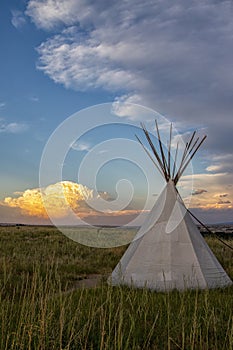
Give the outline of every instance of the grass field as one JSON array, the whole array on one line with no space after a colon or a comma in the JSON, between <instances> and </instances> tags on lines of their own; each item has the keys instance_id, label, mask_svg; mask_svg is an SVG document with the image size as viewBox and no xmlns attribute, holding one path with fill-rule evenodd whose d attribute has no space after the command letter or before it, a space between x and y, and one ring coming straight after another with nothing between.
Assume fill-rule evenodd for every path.
<instances>
[{"instance_id":1,"label":"grass field","mask_svg":"<svg viewBox=\"0 0 233 350\"><path fill-rule=\"evenodd\" d=\"M40 227L21 226L17 227L0 227L0 349L56 349L185 349L212 350L233 349L233 288L210 290L161 293L149 291L145 289L140 290L123 287L111 287L106 282L106 278L118 262L126 247L106 249L86 247L71 241L56 229L51 227ZM229 275L233 278L232 251L213 238L206 238L210 246ZM94 288L78 288L79 282L93 274L102 276L100 283Z\"/></svg>"}]
</instances>

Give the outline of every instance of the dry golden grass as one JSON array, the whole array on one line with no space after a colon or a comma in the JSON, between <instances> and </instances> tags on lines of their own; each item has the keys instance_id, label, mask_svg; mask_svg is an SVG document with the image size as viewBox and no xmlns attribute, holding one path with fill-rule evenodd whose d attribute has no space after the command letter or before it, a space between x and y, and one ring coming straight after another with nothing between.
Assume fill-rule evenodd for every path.
<instances>
[{"instance_id":1,"label":"dry golden grass","mask_svg":"<svg viewBox=\"0 0 233 350\"><path fill-rule=\"evenodd\" d=\"M233 349L233 288L218 289L214 290L158 293L143 289L131 289L124 287L112 287L107 284L104 277L96 288L75 288L79 280L91 274L107 275L113 269L126 247L107 249L96 249L83 246L68 239L53 227L0 227L0 349L76 349L196 349L200 350ZM232 252L213 238L206 238L209 244L229 275L233 278Z\"/></svg>"}]
</instances>

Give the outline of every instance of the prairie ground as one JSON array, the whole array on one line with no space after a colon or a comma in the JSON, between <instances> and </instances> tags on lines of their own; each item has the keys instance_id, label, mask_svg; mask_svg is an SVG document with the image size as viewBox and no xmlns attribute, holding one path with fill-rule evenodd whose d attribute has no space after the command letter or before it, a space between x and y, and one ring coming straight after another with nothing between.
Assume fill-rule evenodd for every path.
<instances>
[{"instance_id":1,"label":"prairie ground","mask_svg":"<svg viewBox=\"0 0 233 350\"><path fill-rule=\"evenodd\" d=\"M10 227L0 227L0 349L131 349L227 349L233 349L233 287L202 291L198 290L179 292L160 293L142 289L132 289L125 287L110 287L105 280L119 260L127 246L104 249L87 247L70 240L53 227L21 226ZM229 275L233 279L232 251L215 239L207 237L206 240ZM233 241L228 240L228 244L233 245ZM106 235L110 230L105 227Z\"/></svg>"}]
</instances>

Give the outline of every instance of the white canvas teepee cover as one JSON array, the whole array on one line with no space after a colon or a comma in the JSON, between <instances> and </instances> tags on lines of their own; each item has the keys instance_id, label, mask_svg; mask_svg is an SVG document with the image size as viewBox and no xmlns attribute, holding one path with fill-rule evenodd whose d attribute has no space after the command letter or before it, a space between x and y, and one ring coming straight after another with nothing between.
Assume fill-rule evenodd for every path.
<instances>
[{"instance_id":1,"label":"white canvas teepee cover","mask_svg":"<svg viewBox=\"0 0 233 350\"><path fill-rule=\"evenodd\" d=\"M146 287L151 289L160 290L195 288L208 288L223 287L232 284L230 279L206 243L193 221L177 191L173 181L169 180L145 222L128 248L113 272L110 281L113 285L125 284L136 287Z\"/></svg>"}]
</instances>

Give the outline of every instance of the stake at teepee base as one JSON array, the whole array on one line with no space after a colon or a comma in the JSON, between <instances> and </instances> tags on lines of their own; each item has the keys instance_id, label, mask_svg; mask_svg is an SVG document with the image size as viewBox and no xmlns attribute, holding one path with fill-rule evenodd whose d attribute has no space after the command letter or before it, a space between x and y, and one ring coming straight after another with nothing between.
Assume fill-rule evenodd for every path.
<instances>
[{"instance_id":1,"label":"stake at teepee base","mask_svg":"<svg viewBox=\"0 0 233 350\"><path fill-rule=\"evenodd\" d=\"M113 285L125 285L142 288L144 287L155 290L164 291L175 289L183 290L189 288L211 288L224 287L232 284L231 280L212 252L193 221L182 200L176 188L177 183L206 137L205 135L199 142L199 138L195 139L196 132L193 133L188 143L187 141L179 166L176 164L177 160L178 147L177 145L173 166L171 160L172 125L170 129L170 135L167 156L162 144L158 126L156 121L156 127L160 153L158 152L151 139L149 134L144 125L141 126L152 151L153 155L150 154L137 136L137 138L166 181L166 185L145 221L126 251L118 264L113 271L109 281Z\"/></svg>"}]
</instances>

